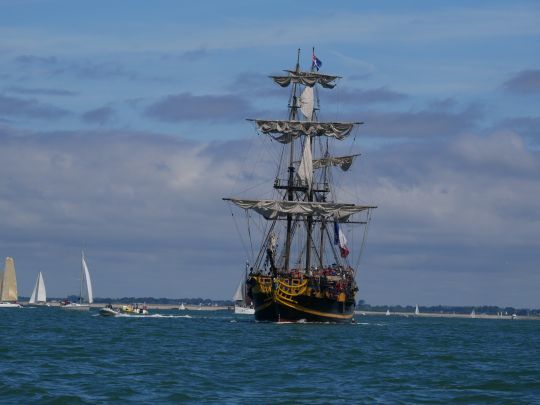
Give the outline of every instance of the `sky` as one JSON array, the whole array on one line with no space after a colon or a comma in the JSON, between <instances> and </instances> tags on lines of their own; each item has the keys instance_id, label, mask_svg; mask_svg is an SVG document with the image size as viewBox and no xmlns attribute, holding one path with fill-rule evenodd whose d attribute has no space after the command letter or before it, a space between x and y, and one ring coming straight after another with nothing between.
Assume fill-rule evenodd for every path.
<instances>
[{"instance_id":1,"label":"sky","mask_svg":"<svg viewBox=\"0 0 540 405\"><path fill-rule=\"evenodd\" d=\"M20 295L29 296L39 270L43 272L49 296L64 297L79 291L81 249L85 250L97 297L141 296L230 299L242 273L246 256L230 208L221 198L236 195L260 198L253 190L271 189L273 179L262 156L276 146L260 136L245 118L285 118L288 93L266 77L294 67L297 49L301 49L301 66L309 70L312 46L323 64L320 72L342 76L335 90L321 90L321 119L365 121L354 137L354 152L361 153L344 184L357 190L361 201L376 205L358 275L359 299L376 304L540 307L540 51L540 3L533 1L344 1L333 4L321 1L144 1L0 0L0 257L14 257Z\"/></svg>"}]
</instances>

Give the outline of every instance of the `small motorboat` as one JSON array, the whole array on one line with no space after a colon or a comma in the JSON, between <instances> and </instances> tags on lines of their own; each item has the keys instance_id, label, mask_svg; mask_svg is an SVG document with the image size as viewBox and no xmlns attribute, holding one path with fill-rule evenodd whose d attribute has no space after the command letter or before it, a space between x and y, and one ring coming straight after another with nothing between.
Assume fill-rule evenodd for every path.
<instances>
[{"instance_id":1,"label":"small motorboat","mask_svg":"<svg viewBox=\"0 0 540 405\"><path fill-rule=\"evenodd\" d=\"M90 310L90 306L91 305L82 303L70 302L69 300L65 300L61 302L60 303L60 308L68 310L82 311L86 311Z\"/></svg>"},{"instance_id":2,"label":"small motorboat","mask_svg":"<svg viewBox=\"0 0 540 405\"><path fill-rule=\"evenodd\" d=\"M119 310L112 307L110 304L105 307L100 309L99 312L99 313L101 316L112 317L116 316L120 314L120 312Z\"/></svg>"}]
</instances>

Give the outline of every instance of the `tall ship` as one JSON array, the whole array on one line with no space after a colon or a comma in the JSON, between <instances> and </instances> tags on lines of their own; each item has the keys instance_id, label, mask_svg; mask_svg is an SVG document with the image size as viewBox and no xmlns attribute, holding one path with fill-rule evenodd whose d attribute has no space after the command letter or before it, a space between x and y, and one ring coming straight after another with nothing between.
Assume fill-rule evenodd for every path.
<instances>
[{"instance_id":1,"label":"tall ship","mask_svg":"<svg viewBox=\"0 0 540 405\"><path fill-rule=\"evenodd\" d=\"M294 70L285 70L285 75L269 76L280 87L289 89L287 120L250 119L259 134L270 139L270 145L277 165L271 199L223 198L231 204L231 212L240 208L245 214L248 226L249 245L252 249L246 281L247 294L254 304L256 320L274 322L352 322L357 294L356 272L364 246L371 215L376 206L340 201L336 192L336 171L347 172L359 154L335 154L336 144L348 140L353 132L362 122L329 122L320 120L319 88L333 89L341 77L318 72L322 63L316 56L313 48L310 71L300 69L300 49ZM258 229L259 239L253 242L254 228ZM355 227L357 237L352 237Z\"/></svg>"}]
</instances>

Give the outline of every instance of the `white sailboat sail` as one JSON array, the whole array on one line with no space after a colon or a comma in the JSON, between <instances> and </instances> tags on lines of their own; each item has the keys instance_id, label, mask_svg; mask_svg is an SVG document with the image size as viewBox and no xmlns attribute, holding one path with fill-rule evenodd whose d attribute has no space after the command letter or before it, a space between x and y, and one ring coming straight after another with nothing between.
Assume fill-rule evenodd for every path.
<instances>
[{"instance_id":1,"label":"white sailboat sail","mask_svg":"<svg viewBox=\"0 0 540 405\"><path fill-rule=\"evenodd\" d=\"M93 294L91 280L89 272L88 267L85 260L84 253L82 255L82 276L81 297L81 301L89 304L93 303Z\"/></svg>"},{"instance_id":2,"label":"white sailboat sail","mask_svg":"<svg viewBox=\"0 0 540 405\"><path fill-rule=\"evenodd\" d=\"M245 297L244 293L245 289L245 281L243 280L241 280L233 296L233 300L236 301L245 301Z\"/></svg>"},{"instance_id":3,"label":"white sailboat sail","mask_svg":"<svg viewBox=\"0 0 540 405\"><path fill-rule=\"evenodd\" d=\"M32 294L29 300L29 304L43 303L47 302L46 301L46 291L43 277L41 272L39 272Z\"/></svg>"},{"instance_id":4,"label":"white sailboat sail","mask_svg":"<svg viewBox=\"0 0 540 405\"><path fill-rule=\"evenodd\" d=\"M308 191L311 189L313 174L313 162L311 148L311 143L310 141L311 137L307 136L305 140L305 143L302 158L298 170L298 176L303 184L308 187Z\"/></svg>"},{"instance_id":5,"label":"white sailboat sail","mask_svg":"<svg viewBox=\"0 0 540 405\"><path fill-rule=\"evenodd\" d=\"M18 301L18 295L16 277L14 262L11 257L7 257L5 262L5 266L2 279L2 285L0 297L0 301L8 302L11 301Z\"/></svg>"}]
</instances>

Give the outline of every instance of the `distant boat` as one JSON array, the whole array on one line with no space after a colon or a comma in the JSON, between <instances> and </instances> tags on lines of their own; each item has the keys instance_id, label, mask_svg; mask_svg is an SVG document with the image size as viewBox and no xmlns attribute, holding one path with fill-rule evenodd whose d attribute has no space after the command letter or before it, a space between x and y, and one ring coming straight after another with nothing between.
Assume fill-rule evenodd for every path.
<instances>
[{"instance_id":1,"label":"distant boat","mask_svg":"<svg viewBox=\"0 0 540 405\"><path fill-rule=\"evenodd\" d=\"M476 316L474 307L473 310L472 309L470 316L472 317L470 318L475 318Z\"/></svg>"},{"instance_id":2,"label":"distant boat","mask_svg":"<svg viewBox=\"0 0 540 405\"><path fill-rule=\"evenodd\" d=\"M83 310L85 311L90 309L90 306L93 302L93 294L91 280L88 267L85 260L84 252L82 252L81 261L81 281L79 298L79 302L74 302L64 301L61 305L62 308L72 310Z\"/></svg>"},{"instance_id":3,"label":"distant boat","mask_svg":"<svg viewBox=\"0 0 540 405\"><path fill-rule=\"evenodd\" d=\"M46 290L43 277L41 272L39 272L37 277L35 286L29 300L28 304L39 305L46 305Z\"/></svg>"},{"instance_id":4,"label":"distant boat","mask_svg":"<svg viewBox=\"0 0 540 405\"><path fill-rule=\"evenodd\" d=\"M120 312L124 314L143 315L148 315L149 313L146 304L141 304L141 306L138 305L140 304L130 304L128 305L122 305L120 308Z\"/></svg>"},{"instance_id":5,"label":"distant boat","mask_svg":"<svg viewBox=\"0 0 540 405\"><path fill-rule=\"evenodd\" d=\"M240 281L233 297L234 302L235 300L234 311L235 314L248 315L255 315L255 310L251 301L249 297L248 297L246 285L247 273L248 264L246 263L245 273Z\"/></svg>"},{"instance_id":6,"label":"distant boat","mask_svg":"<svg viewBox=\"0 0 540 405\"><path fill-rule=\"evenodd\" d=\"M3 272L0 272L0 308L21 308L21 305L17 303L18 297L16 277L14 262L11 257L7 257L5 261L5 267Z\"/></svg>"},{"instance_id":7,"label":"distant boat","mask_svg":"<svg viewBox=\"0 0 540 405\"><path fill-rule=\"evenodd\" d=\"M181 310L186 310L186 308L183 302L182 302L178 309Z\"/></svg>"},{"instance_id":8,"label":"distant boat","mask_svg":"<svg viewBox=\"0 0 540 405\"><path fill-rule=\"evenodd\" d=\"M416 305L415 310L415 315L419 315L420 313L418 305Z\"/></svg>"},{"instance_id":9,"label":"distant boat","mask_svg":"<svg viewBox=\"0 0 540 405\"><path fill-rule=\"evenodd\" d=\"M120 314L120 310L118 309L113 308L110 304L105 307L100 309L99 312L99 313L101 316L110 317L118 316Z\"/></svg>"},{"instance_id":10,"label":"distant boat","mask_svg":"<svg viewBox=\"0 0 540 405\"><path fill-rule=\"evenodd\" d=\"M390 313L389 309L387 309L386 314L386 316L390 316Z\"/></svg>"}]
</instances>

